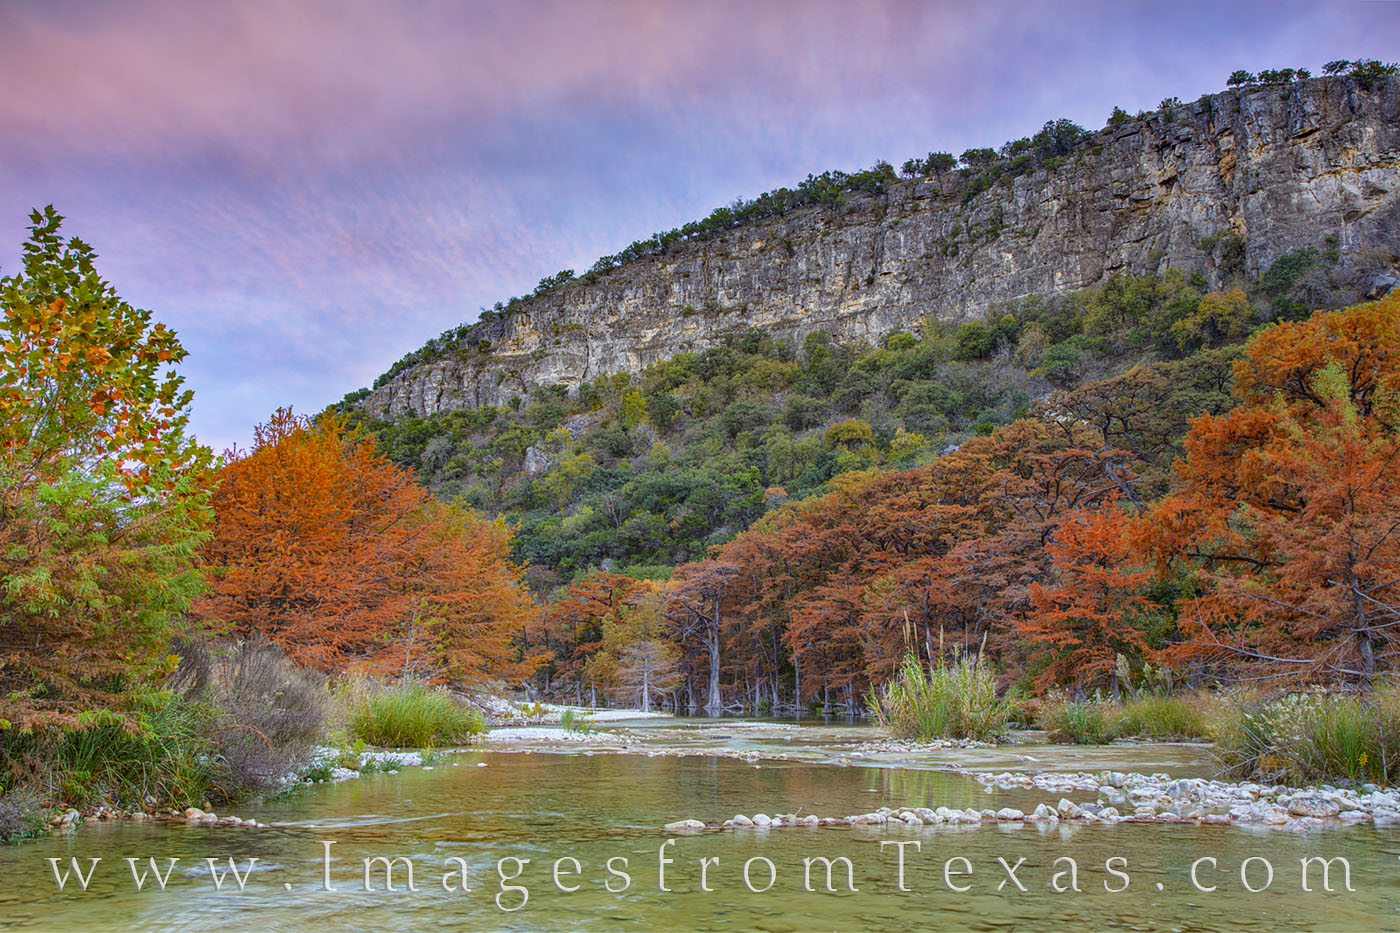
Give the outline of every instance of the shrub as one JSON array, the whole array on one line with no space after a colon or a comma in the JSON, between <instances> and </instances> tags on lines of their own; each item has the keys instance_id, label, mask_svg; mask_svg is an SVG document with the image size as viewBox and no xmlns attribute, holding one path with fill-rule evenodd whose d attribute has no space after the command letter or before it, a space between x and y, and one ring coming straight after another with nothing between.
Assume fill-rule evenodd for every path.
<instances>
[{"instance_id":1,"label":"shrub","mask_svg":"<svg viewBox=\"0 0 1400 933\"><path fill-rule=\"evenodd\" d=\"M595 731L592 723L572 709L566 709L561 713L560 722L561 727L570 732L587 733Z\"/></svg>"},{"instance_id":2,"label":"shrub","mask_svg":"<svg viewBox=\"0 0 1400 933\"><path fill-rule=\"evenodd\" d=\"M1400 781L1400 690L1388 686L1368 695L1294 694L1271 700L1246 695L1225 706L1211 724L1210 733L1218 747L1218 755L1225 772L1233 776L1256 776L1262 779L1313 782L1364 781L1389 784Z\"/></svg>"},{"instance_id":3,"label":"shrub","mask_svg":"<svg viewBox=\"0 0 1400 933\"><path fill-rule=\"evenodd\" d=\"M1073 701L1061 698L1048 698L1041 708L1039 721L1051 742L1071 744L1108 744L1115 736L1115 719L1113 707L1104 701Z\"/></svg>"},{"instance_id":4,"label":"shrub","mask_svg":"<svg viewBox=\"0 0 1400 933\"><path fill-rule=\"evenodd\" d=\"M456 744L484 731L484 721L479 713L461 704L445 690L420 684L405 684L396 687L372 692L362 692L354 701L350 711L348 727L352 736L372 745L395 747L418 747Z\"/></svg>"},{"instance_id":5,"label":"shrub","mask_svg":"<svg viewBox=\"0 0 1400 933\"><path fill-rule=\"evenodd\" d=\"M1118 736L1139 736L1162 739L1171 738L1197 738L1206 736L1205 726L1200 713L1180 697L1145 696L1128 701L1117 714L1115 731Z\"/></svg>"},{"instance_id":6,"label":"shrub","mask_svg":"<svg viewBox=\"0 0 1400 933\"><path fill-rule=\"evenodd\" d=\"M45 830L45 823L42 809L42 797L36 792L29 789L17 789L0 796L0 845L16 843L43 835Z\"/></svg>"},{"instance_id":7,"label":"shrub","mask_svg":"<svg viewBox=\"0 0 1400 933\"><path fill-rule=\"evenodd\" d=\"M866 699L872 717L896 738L929 741L937 737L993 739L1005 732L1020 704L1016 696L997 697L996 678L989 664L979 655L965 656L945 665L941 658L935 669L926 668L916 653L907 655L894 680Z\"/></svg>"},{"instance_id":8,"label":"shrub","mask_svg":"<svg viewBox=\"0 0 1400 933\"><path fill-rule=\"evenodd\" d=\"M207 737L217 765L216 779L220 796L230 800L278 788L286 776L303 768L321 739L332 702L323 674L297 667L278 646L257 639L220 647L199 640L176 645L181 660L170 684L191 702L201 703L210 710L212 722Z\"/></svg>"},{"instance_id":9,"label":"shrub","mask_svg":"<svg viewBox=\"0 0 1400 933\"><path fill-rule=\"evenodd\" d=\"M218 792L217 763L208 739L213 717L211 710L172 691L145 690L131 694L121 709L98 709L78 714L76 725L60 730L29 732L11 729L0 732L0 760L46 795L77 806L102 803L143 810L153 799L158 806L183 807Z\"/></svg>"}]
</instances>

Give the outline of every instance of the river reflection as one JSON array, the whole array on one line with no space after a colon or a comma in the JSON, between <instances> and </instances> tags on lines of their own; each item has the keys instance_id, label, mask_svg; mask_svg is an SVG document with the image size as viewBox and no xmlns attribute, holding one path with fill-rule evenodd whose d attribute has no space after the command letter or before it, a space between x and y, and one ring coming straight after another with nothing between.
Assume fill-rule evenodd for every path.
<instances>
[{"instance_id":1,"label":"river reflection","mask_svg":"<svg viewBox=\"0 0 1400 933\"><path fill-rule=\"evenodd\" d=\"M1300 835L1184 825L783 828L680 836L665 848L665 892L657 888L664 822L691 817L714 823L737 814L792 812L843 815L889 805L1030 807L1046 798L1037 791L987 793L972 779L933 771L704 757L474 752L453 756L452 764L320 786L237 813L276 824L260 830L124 823L89 825L70 836L0 850L0 927L51 930L511 929L764 930L940 928L980 930L1048 928L1154 930L1400 930L1400 833L1366 826ZM1312 876L1312 894L1301 890L1299 858L1344 855L1351 864L1353 892L1321 893L1321 871ZM57 891L47 858L100 858L87 892ZM384 892L383 866L375 867L374 893L363 892L363 858L412 858L417 892L405 891L404 864L396 865L396 893ZM137 894L125 857L179 860L163 893L151 878ZM846 892L844 864L836 862L835 893L825 893L825 871L814 862L813 892L804 891L803 858L848 856L858 892ZM241 893L231 877L215 892L204 857L226 872L228 858L260 860ZM1268 890L1251 894L1240 885L1240 863L1266 857L1275 871ZM1076 860L1080 892L1055 893L1049 886L1062 856ZM521 890L503 890L497 867L502 858L507 876L518 867ZM1197 878L1219 890L1206 894L1191 887L1190 865L1205 856ZM906 892L898 890L897 842L920 843L904 847ZM472 891L444 891L444 874L455 888L463 866ZM322 890L326 842L330 845L331 892ZM1258 860L1247 877L1257 888L1266 874ZM803 734L800 747L820 746L821 736ZM1341 887L1340 867L1333 865L1332 887ZM700 859L710 860L701 891Z\"/></svg>"}]
</instances>

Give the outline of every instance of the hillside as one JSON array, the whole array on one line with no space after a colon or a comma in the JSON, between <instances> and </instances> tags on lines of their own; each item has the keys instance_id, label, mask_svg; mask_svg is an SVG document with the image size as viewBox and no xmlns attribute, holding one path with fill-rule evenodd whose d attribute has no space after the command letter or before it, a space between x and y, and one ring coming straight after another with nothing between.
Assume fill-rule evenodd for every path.
<instances>
[{"instance_id":1,"label":"hillside","mask_svg":"<svg viewBox=\"0 0 1400 933\"><path fill-rule=\"evenodd\" d=\"M374 418L500 405L541 386L578 386L602 374L637 371L682 351L703 351L752 326L799 343L820 329L839 342L870 340L923 320L962 321L1027 295L1062 296L1113 277L1179 269L1218 289L1231 276L1261 277L1281 256L1309 247L1336 253L1340 265L1361 275L1383 270L1400 245L1400 81L1391 76L1372 81L1334 77L1250 85L1133 117L1121 114L1098 132L1086 133L1066 121L1050 122L1038 133L1000 148L965 152L955 168L933 159L913 164L913 177L899 178L887 163L857 174L826 173L629 247L579 277L568 271L544 280L533 295L501 304L477 324L450 331L405 359L353 400Z\"/></svg>"},{"instance_id":2,"label":"hillside","mask_svg":"<svg viewBox=\"0 0 1400 933\"><path fill-rule=\"evenodd\" d=\"M1307 250L1282 257L1255 283L1240 275L1225 291L1208 291L1204 276L1178 272L1114 278L1103 286L1056 298L1034 297L997 307L988 319L951 325L930 321L916 333L896 330L877 343L835 342L823 331L811 332L802 344L751 328L702 353L682 353L631 375L600 376L573 394L548 386L510 404L385 420L363 418L391 458L414 468L431 489L517 523L516 555L529 562L532 582L544 593L595 568L657 578L730 538L782 502L824 492L832 478L849 472L915 467L1033 411L1067 412L1095 424L1112 444L1132 450L1142 496L1158 495L1191 415L1230 408L1230 363L1242 339L1271 320L1297 318L1309 307L1339 307L1356 298L1349 273L1321 251Z\"/></svg>"}]
</instances>

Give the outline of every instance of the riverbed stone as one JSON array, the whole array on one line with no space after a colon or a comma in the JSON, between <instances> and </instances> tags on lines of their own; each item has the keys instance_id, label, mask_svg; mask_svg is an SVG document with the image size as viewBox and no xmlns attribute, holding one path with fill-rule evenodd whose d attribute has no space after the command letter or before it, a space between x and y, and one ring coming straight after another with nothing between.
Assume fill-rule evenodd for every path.
<instances>
[{"instance_id":1,"label":"riverbed stone","mask_svg":"<svg viewBox=\"0 0 1400 933\"><path fill-rule=\"evenodd\" d=\"M1168 784L1165 790L1166 795L1174 799L1192 799L1199 795L1202 782L1197 779L1177 779Z\"/></svg>"},{"instance_id":2,"label":"riverbed stone","mask_svg":"<svg viewBox=\"0 0 1400 933\"><path fill-rule=\"evenodd\" d=\"M1126 795L1116 787L1107 785L1099 787L1099 798L1107 805L1116 807L1126 805L1127 801Z\"/></svg>"},{"instance_id":3,"label":"riverbed stone","mask_svg":"<svg viewBox=\"0 0 1400 933\"><path fill-rule=\"evenodd\" d=\"M1313 794L1299 794L1289 798L1287 806L1289 814L1295 816L1320 818L1337 816L1342 809L1335 801L1321 795Z\"/></svg>"},{"instance_id":4,"label":"riverbed stone","mask_svg":"<svg viewBox=\"0 0 1400 933\"><path fill-rule=\"evenodd\" d=\"M1023 821L1025 817L1024 812L1019 809L1008 807L999 809L995 813L996 819L1000 821L1013 822Z\"/></svg>"},{"instance_id":5,"label":"riverbed stone","mask_svg":"<svg viewBox=\"0 0 1400 933\"><path fill-rule=\"evenodd\" d=\"M1060 817L1066 819L1075 819L1083 816L1083 810L1076 804L1066 798L1061 798L1057 805L1057 810Z\"/></svg>"},{"instance_id":6,"label":"riverbed stone","mask_svg":"<svg viewBox=\"0 0 1400 933\"><path fill-rule=\"evenodd\" d=\"M757 813L752 818L752 825L759 827L768 827L773 823L773 819L765 813Z\"/></svg>"},{"instance_id":7,"label":"riverbed stone","mask_svg":"<svg viewBox=\"0 0 1400 933\"><path fill-rule=\"evenodd\" d=\"M692 819L685 819L665 824L663 829L668 832L684 832L689 831L702 830L706 828L706 824L700 820Z\"/></svg>"},{"instance_id":8,"label":"riverbed stone","mask_svg":"<svg viewBox=\"0 0 1400 933\"><path fill-rule=\"evenodd\" d=\"M731 821L733 825L737 826L750 827L754 825L754 821L744 814L736 814Z\"/></svg>"},{"instance_id":9,"label":"riverbed stone","mask_svg":"<svg viewBox=\"0 0 1400 933\"><path fill-rule=\"evenodd\" d=\"M1250 824L1282 825L1289 821L1289 814L1281 808L1263 801L1256 801L1255 803L1233 807L1229 812L1230 819L1236 822Z\"/></svg>"},{"instance_id":10,"label":"riverbed stone","mask_svg":"<svg viewBox=\"0 0 1400 933\"><path fill-rule=\"evenodd\" d=\"M1037 805L1030 818L1038 822L1058 822L1059 818L1058 812L1046 804L1042 803Z\"/></svg>"},{"instance_id":11,"label":"riverbed stone","mask_svg":"<svg viewBox=\"0 0 1400 933\"><path fill-rule=\"evenodd\" d=\"M1323 820L1311 817L1295 817L1280 826L1283 830L1291 832L1309 832L1324 826Z\"/></svg>"}]
</instances>

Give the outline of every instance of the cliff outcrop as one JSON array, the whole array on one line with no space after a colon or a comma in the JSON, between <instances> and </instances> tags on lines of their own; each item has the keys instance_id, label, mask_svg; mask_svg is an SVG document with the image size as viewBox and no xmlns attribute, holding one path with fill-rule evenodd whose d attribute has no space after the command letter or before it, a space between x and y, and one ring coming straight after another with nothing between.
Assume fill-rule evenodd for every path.
<instances>
[{"instance_id":1,"label":"cliff outcrop","mask_svg":"<svg viewBox=\"0 0 1400 933\"><path fill-rule=\"evenodd\" d=\"M870 339L925 318L960 321L1011 299L1076 291L1114 274L1174 268L1201 273L1217 285L1230 270L1259 275L1278 257L1308 246L1334 251L1340 264L1392 266L1400 255L1400 80L1389 78L1366 91L1344 78L1321 78L1210 95L1088 134L1056 165L999 181L973 196L975 176L951 172L939 177L888 181L878 193L849 193L836 205L803 208L706 238L673 244L664 251L564 285L519 303L505 316L470 327L452 347L385 377L359 405L379 417L501 404L541 384L577 385L604 373L635 370L680 352L710 347L732 332L753 326L799 339L820 328L839 340Z\"/></svg>"}]
</instances>

